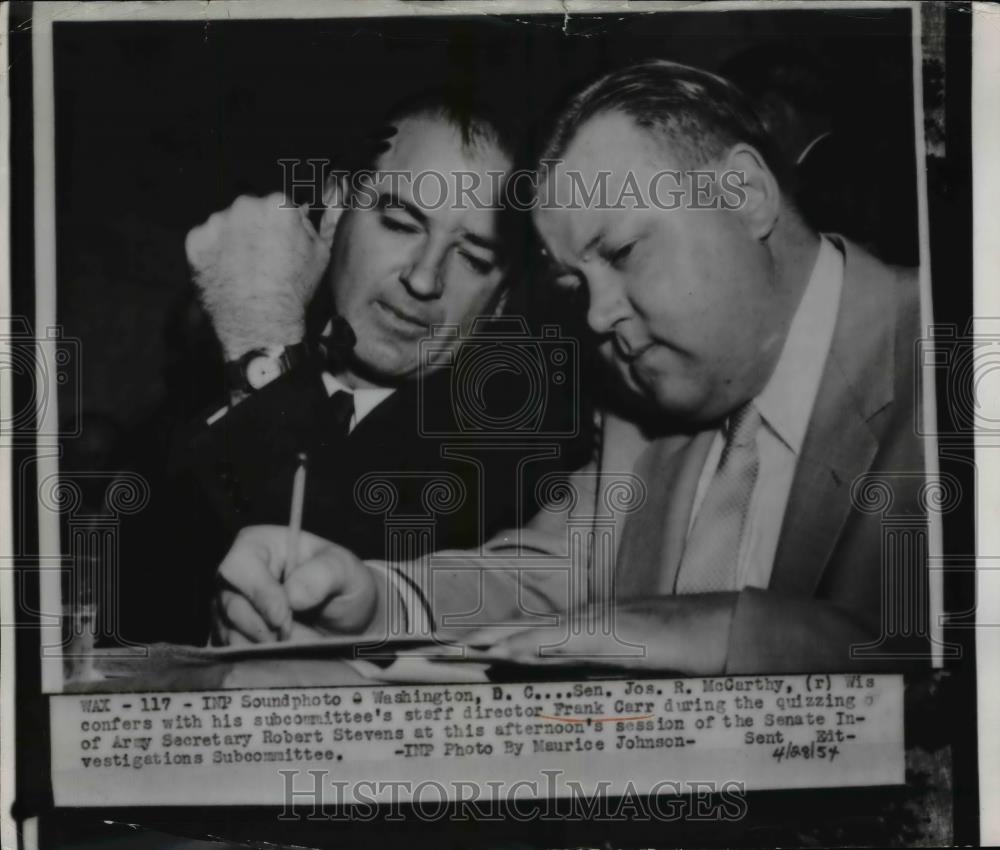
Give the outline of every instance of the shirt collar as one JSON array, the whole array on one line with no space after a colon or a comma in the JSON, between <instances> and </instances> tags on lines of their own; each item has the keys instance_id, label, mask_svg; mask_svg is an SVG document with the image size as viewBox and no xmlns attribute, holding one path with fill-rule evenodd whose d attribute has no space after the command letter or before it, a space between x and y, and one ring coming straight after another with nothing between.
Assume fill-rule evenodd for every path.
<instances>
[{"instance_id":1,"label":"shirt collar","mask_svg":"<svg viewBox=\"0 0 1000 850\"><path fill-rule=\"evenodd\" d=\"M354 413L351 423L351 429L355 427L377 406L392 394L395 388L363 388L353 389L329 372L323 371L322 377L327 393L330 397L337 391L348 392L354 396ZM323 329L322 335L329 335L333 329L333 323L331 319Z\"/></svg>"},{"instance_id":2,"label":"shirt collar","mask_svg":"<svg viewBox=\"0 0 1000 850\"><path fill-rule=\"evenodd\" d=\"M327 372L322 372L322 379L328 395L332 396L335 392L342 391L352 394L354 398L354 414L351 427L356 427L372 410L393 393L394 388L390 387L364 388L353 389L333 375Z\"/></svg>"},{"instance_id":3,"label":"shirt collar","mask_svg":"<svg viewBox=\"0 0 1000 850\"><path fill-rule=\"evenodd\" d=\"M820 238L820 247L808 282L790 326L782 351L771 378L755 400L755 404L763 419L782 441L796 454L800 452L806 434L832 340L840 303L845 261L839 250L825 236Z\"/></svg>"}]
</instances>

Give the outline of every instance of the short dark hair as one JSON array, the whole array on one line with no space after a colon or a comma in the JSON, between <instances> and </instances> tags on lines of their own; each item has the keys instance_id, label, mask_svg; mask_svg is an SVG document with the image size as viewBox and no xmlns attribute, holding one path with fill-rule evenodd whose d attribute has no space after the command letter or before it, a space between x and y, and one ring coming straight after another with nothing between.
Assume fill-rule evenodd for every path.
<instances>
[{"instance_id":1,"label":"short dark hair","mask_svg":"<svg viewBox=\"0 0 1000 850\"><path fill-rule=\"evenodd\" d=\"M472 97L463 90L444 88L424 90L408 96L394 104L363 136L350 145L351 150L343 167L350 172L376 169L379 157L389 149L391 139L396 133L401 122L409 118L427 117L441 120L460 132L464 146L471 148L484 144L493 145L513 161L516 155L518 146L513 129L490 104Z\"/></svg>"},{"instance_id":2,"label":"short dark hair","mask_svg":"<svg viewBox=\"0 0 1000 850\"><path fill-rule=\"evenodd\" d=\"M581 126L598 115L619 111L630 117L639 127L661 136L670 144L682 167L696 168L723 154L733 144L744 142L758 150L781 184L785 183L789 167L753 104L741 90L725 78L701 69L666 60L657 59L644 61L607 73L571 98L557 117L539 160L556 160L563 156Z\"/></svg>"}]
</instances>

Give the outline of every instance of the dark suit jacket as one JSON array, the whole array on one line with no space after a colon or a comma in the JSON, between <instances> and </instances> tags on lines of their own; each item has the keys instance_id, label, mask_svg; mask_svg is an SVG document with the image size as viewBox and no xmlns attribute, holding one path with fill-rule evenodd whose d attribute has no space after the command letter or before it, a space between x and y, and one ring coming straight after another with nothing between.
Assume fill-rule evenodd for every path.
<instances>
[{"instance_id":1,"label":"dark suit jacket","mask_svg":"<svg viewBox=\"0 0 1000 850\"><path fill-rule=\"evenodd\" d=\"M742 589L733 608L726 672L737 673L851 668L856 665L895 666L926 656L928 614L923 442L916 427L914 348L920 332L919 287L913 271L888 267L852 243L841 242L846 258L841 304L833 339L784 516L768 589ZM587 567L598 596L613 592L619 601L656 595L662 571L677 572L697 482L714 432L652 437L632 421L606 415L602 458L572 475L568 488L574 496L542 510L526 528L503 534L490 544L483 603L467 574L445 563L432 572L438 619L462 624L447 613L481 609L494 622L506 622L525 609L538 612L562 610L579 596L580 559L572 556L574 534L590 513L593 528L610 529L610 544L596 547ZM849 651L860 643L872 644L859 655Z\"/></svg>"},{"instance_id":2,"label":"dark suit jacket","mask_svg":"<svg viewBox=\"0 0 1000 850\"><path fill-rule=\"evenodd\" d=\"M457 421L449 371L443 370L402 386L369 413L346 438L331 438L330 403L316 364L286 374L236 406L209 426L203 416L175 437L168 479L154 490L154 504L126 533L124 561L134 573L123 578L128 591L122 607L133 613L126 638L198 643L207 637L208 604L214 592L214 572L239 528L255 524L287 524L297 452L306 451L309 457L303 529L347 547L361 557L405 560L442 548L475 548L502 528L525 523L537 509L534 482L544 474L580 465L580 449L589 450L591 436L585 431L552 437L542 414L536 432L518 436ZM491 378L482 403L485 410L504 411L521 407L525 388L502 373ZM551 411L565 415L562 399L548 398ZM167 610L162 618L150 605L150 596L159 600Z\"/></svg>"},{"instance_id":3,"label":"dark suit jacket","mask_svg":"<svg viewBox=\"0 0 1000 850\"><path fill-rule=\"evenodd\" d=\"M406 555L405 550L394 551L396 545L410 545L412 557L441 548L475 547L501 528L528 520L537 508L529 482L552 469L567 468L571 440L530 435L506 442L494 432L470 430L456 421L450 375L446 370L402 386L370 412L346 438L331 437L334 427L329 421L330 402L317 369L305 368L280 378L209 426L196 430L188 447L190 464L226 527L233 531L250 524L287 524L297 452L306 451L309 457L303 528L351 549L363 559ZM500 382L491 388L495 394L517 392ZM486 402L500 410L502 399Z\"/></svg>"}]
</instances>

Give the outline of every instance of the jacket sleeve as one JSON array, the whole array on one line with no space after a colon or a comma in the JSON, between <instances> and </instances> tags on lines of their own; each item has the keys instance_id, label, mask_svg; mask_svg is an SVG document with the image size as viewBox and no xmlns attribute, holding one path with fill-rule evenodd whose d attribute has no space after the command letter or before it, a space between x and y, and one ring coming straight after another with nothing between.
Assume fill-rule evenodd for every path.
<instances>
[{"instance_id":1,"label":"jacket sleeve","mask_svg":"<svg viewBox=\"0 0 1000 850\"><path fill-rule=\"evenodd\" d=\"M304 367L280 377L209 424L206 419L195 423L181 447L182 462L188 465L194 478L200 482L209 502L227 527L236 529L249 524L287 521L288 495L297 453L312 445L318 436L326 393L319 372Z\"/></svg>"},{"instance_id":2,"label":"jacket sleeve","mask_svg":"<svg viewBox=\"0 0 1000 850\"><path fill-rule=\"evenodd\" d=\"M827 671L922 669L927 667L928 651L926 639L918 635L881 635L871 627L863 625L834 603L822 599L790 596L756 588L746 588L738 594L732 617L725 670L728 675L777 672L792 673Z\"/></svg>"},{"instance_id":3,"label":"jacket sleeve","mask_svg":"<svg viewBox=\"0 0 1000 850\"><path fill-rule=\"evenodd\" d=\"M573 557L569 507L548 503L524 527L500 531L477 551L440 551L417 560L390 565L415 585L421 598L404 599L404 605L413 617L413 605L424 605L430 607L431 619L440 635L459 640L464 634L486 626L515 625L521 627L553 625L553 615L570 607L580 586L580 567ZM568 475L567 486L578 494L578 503L589 504L595 480L592 463Z\"/></svg>"}]
</instances>

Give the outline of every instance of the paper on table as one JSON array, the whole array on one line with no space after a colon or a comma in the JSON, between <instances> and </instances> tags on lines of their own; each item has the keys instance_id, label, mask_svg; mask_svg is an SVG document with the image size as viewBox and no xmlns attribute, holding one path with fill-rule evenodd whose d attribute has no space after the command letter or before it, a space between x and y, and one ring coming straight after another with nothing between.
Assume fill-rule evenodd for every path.
<instances>
[{"instance_id":1,"label":"paper on table","mask_svg":"<svg viewBox=\"0 0 1000 850\"><path fill-rule=\"evenodd\" d=\"M489 664L471 662L442 664L440 660L420 655L400 655L387 667L381 667L369 661L355 658L348 659L344 662L368 679L393 683L410 683L431 684L485 682L490 681L486 671Z\"/></svg>"},{"instance_id":2,"label":"paper on table","mask_svg":"<svg viewBox=\"0 0 1000 850\"><path fill-rule=\"evenodd\" d=\"M360 661L381 669L383 677L393 661L399 658L418 659L441 666L460 666L469 664L487 666L500 664L510 668L534 669L541 668L573 668L612 673L623 670L638 670L676 673L668 668L658 668L646 660L628 656L589 655L572 653L530 655L525 653L510 654L505 647L482 643L471 645L442 638L397 637L378 639L349 636L329 636L313 640L273 642L235 646L184 647L184 654L191 660L222 660L233 661L289 657L336 658L345 661ZM441 671L439 681L459 680L446 678L453 675Z\"/></svg>"},{"instance_id":3,"label":"paper on table","mask_svg":"<svg viewBox=\"0 0 1000 850\"><path fill-rule=\"evenodd\" d=\"M494 657L487 648L469 646L455 641L432 637L428 638L400 637L380 638L337 635L305 641L275 641L263 643L223 646L189 647L190 654L214 658L246 658L293 654L327 654L338 657L354 654L358 657L382 658L403 653L452 661L483 660Z\"/></svg>"},{"instance_id":4,"label":"paper on table","mask_svg":"<svg viewBox=\"0 0 1000 850\"><path fill-rule=\"evenodd\" d=\"M486 682L490 655L488 651L441 639L402 637L378 639L360 639L355 636L331 636L308 641L287 641L235 646L192 648L192 654L205 658L235 661L247 661L288 656L300 658L305 656L338 658L368 680L401 683L416 682L429 683Z\"/></svg>"}]
</instances>

